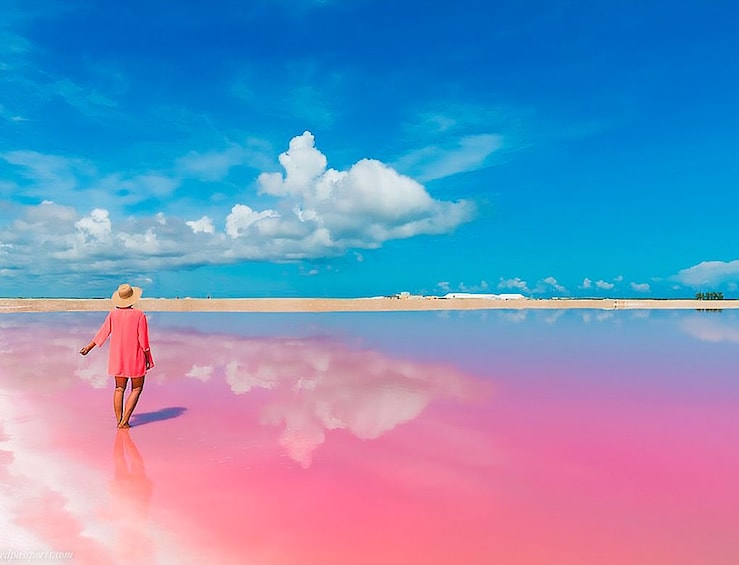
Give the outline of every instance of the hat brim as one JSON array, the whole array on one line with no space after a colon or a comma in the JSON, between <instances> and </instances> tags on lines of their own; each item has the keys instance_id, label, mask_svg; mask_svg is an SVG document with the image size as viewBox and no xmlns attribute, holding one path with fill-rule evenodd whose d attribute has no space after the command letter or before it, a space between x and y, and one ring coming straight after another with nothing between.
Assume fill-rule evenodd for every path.
<instances>
[{"instance_id":1,"label":"hat brim","mask_svg":"<svg viewBox=\"0 0 739 565\"><path fill-rule=\"evenodd\" d=\"M131 306L141 298L143 291L141 287L132 287L133 292L132 296L126 299L121 298L117 290L113 294L111 298L113 304L117 307L126 307Z\"/></svg>"}]
</instances>

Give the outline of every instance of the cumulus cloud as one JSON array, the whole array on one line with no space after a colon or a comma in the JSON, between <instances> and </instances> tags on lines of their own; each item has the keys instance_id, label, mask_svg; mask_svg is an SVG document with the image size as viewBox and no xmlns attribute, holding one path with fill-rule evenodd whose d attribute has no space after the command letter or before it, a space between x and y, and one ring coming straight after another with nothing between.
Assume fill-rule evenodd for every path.
<instances>
[{"instance_id":1,"label":"cumulus cloud","mask_svg":"<svg viewBox=\"0 0 739 565\"><path fill-rule=\"evenodd\" d=\"M580 286L580 288L584 289L588 289L592 288L592 280L586 277Z\"/></svg>"},{"instance_id":2,"label":"cumulus cloud","mask_svg":"<svg viewBox=\"0 0 739 565\"><path fill-rule=\"evenodd\" d=\"M89 215L82 218L74 224L80 233L89 237L90 239L98 241L106 241L110 239L112 232L112 226L108 211L101 209L94 209Z\"/></svg>"},{"instance_id":3,"label":"cumulus cloud","mask_svg":"<svg viewBox=\"0 0 739 565\"><path fill-rule=\"evenodd\" d=\"M640 292L650 292L650 285L647 283L637 283L633 282L629 284L633 291Z\"/></svg>"},{"instance_id":4,"label":"cumulus cloud","mask_svg":"<svg viewBox=\"0 0 739 565\"><path fill-rule=\"evenodd\" d=\"M501 279L497 287L498 289L513 290L525 293L535 293L540 294L550 292L553 290L560 293L566 293L567 289L562 285L558 281L555 277L549 276L537 282L536 286L532 289L528 286L528 282L518 277L507 279Z\"/></svg>"},{"instance_id":5,"label":"cumulus cloud","mask_svg":"<svg viewBox=\"0 0 739 565\"><path fill-rule=\"evenodd\" d=\"M563 293L567 292L566 288L558 282L556 278L549 276L539 282L536 289L537 292L546 292L550 290L554 290L558 292Z\"/></svg>"},{"instance_id":6,"label":"cumulus cloud","mask_svg":"<svg viewBox=\"0 0 739 565\"><path fill-rule=\"evenodd\" d=\"M221 227L210 217L184 218L159 213L148 217L120 217L102 205L83 215L73 207L48 201L23 208L21 215L0 228L0 243L4 252L0 257L0 268L39 274L70 272L149 272L154 270L253 260L276 262L339 256L351 249L376 249L389 240L448 233L474 216L474 205L467 201L448 202L434 199L421 184L376 160L363 159L344 171L327 168L328 160L316 147L313 134L306 132L290 141L288 150L278 157L285 173L264 173L257 178L259 192L277 202L273 207L260 208L244 203L233 204ZM108 175L96 185L122 199L139 200L152 196L165 198L177 187L178 181L166 175L149 173L131 177ZM37 154L17 152L3 155L6 160L22 167L35 182L64 181L67 190L75 190L75 175L69 172L70 160L47 159ZM197 170L197 159L191 156L189 166Z\"/></svg>"},{"instance_id":7,"label":"cumulus cloud","mask_svg":"<svg viewBox=\"0 0 739 565\"><path fill-rule=\"evenodd\" d=\"M250 227L258 223L262 220L270 218L279 218L280 214L273 210L266 210L259 212L252 210L249 206L237 204L232 209L226 220L226 232L229 237L235 239L243 235L249 231Z\"/></svg>"},{"instance_id":8,"label":"cumulus cloud","mask_svg":"<svg viewBox=\"0 0 739 565\"><path fill-rule=\"evenodd\" d=\"M604 290L610 290L614 288L615 284L603 280L599 280L595 282L595 286L599 289Z\"/></svg>"},{"instance_id":9,"label":"cumulus cloud","mask_svg":"<svg viewBox=\"0 0 739 565\"><path fill-rule=\"evenodd\" d=\"M313 135L308 131L290 141L289 150L278 157L286 173L264 173L258 177L259 192L283 199L292 206L291 214L282 216L279 231L305 237L306 232L321 247L342 251L348 248L376 248L387 240L413 237L417 235L447 233L474 215L474 206L468 201L446 202L434 200L421 184L376 160L362 159L344 172L326 168L328 159L315 147Z\"/></svg>"},{"instance_id":10,"label":"cumulus cloud","mask_svg":"<svg viewBox=\"0 0 739 565\"><path fill-rule=\"evenodd\" d=\"M211 234L215 233L215 227L213 223L212 219L207 216L203 216L199 220L187 221L184 223L192 229L193 233L207 233Z\"/></svg>"},{"instance_id":11,"label":"cumulus cloud","mask_svg":"<svg viewBox=\"0 0 739 565\"><path fill-rule=\"evenodd\" d=\"M526 282L518 277L510 279L501 279L498 285L498 289L512 289L517 290L523 292L531 292Z\"/></svg>"},{"instance_id":12,"label":"cumulus cloud","mask_svg":"<svg viewBox=\"0 0 739 565\"><path fill-rule=\"evenodd\" d=\"M88 272L115 272L148 271L163 267L191 266L203 262L211 245L180 220L159 215L148 218L128 218L113 224L107 210L95 209L83 217L73 208L45 201L39 205L26 208L23 215L0 230L0 240L6 252L1 261L0 266L33 274Z\"/></svg>"},{"instance_id":13,"label":"cumulus cloud","mask_svg":"<svg viewBox=\"0 0 739 565\"><path fill-rule=\"evenodd\" d=\"M473 284L459 283L459 290L463 292L469 292L471 293L487 291L489 289L489 285L487 281L483 280L478 284Z\"/></svg>"},{"instance_id":14,"label":"cumulus cloud","mask_svg":"<svg viewBox=\"0 0 739 565\"><path fill-rule=\"evenodd\" d=\"M739 260L727 261L705 261L688 268L681 270L674 278L682 284L693 287L701 287L707 285L718 285L724 283L735 282L739 281Z\"/></svg>"}]
</instances>

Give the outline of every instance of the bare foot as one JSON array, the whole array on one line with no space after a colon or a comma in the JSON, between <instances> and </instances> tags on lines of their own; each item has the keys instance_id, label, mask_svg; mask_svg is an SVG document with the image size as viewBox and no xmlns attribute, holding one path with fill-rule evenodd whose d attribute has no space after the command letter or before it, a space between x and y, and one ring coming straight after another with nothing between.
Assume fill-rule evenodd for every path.
<instances>
[{"instance_id":1,"label":"bare foot","mask_svg":"<svg viewBox=\"0 0 739 565\"><path fill-rule=\"evenodd\" d=\"M120 429L126 429L130 428L130 424L127 422L123 423L122 421L121 423L119 423L117 427Z\"/></svg>"}]
</instances>

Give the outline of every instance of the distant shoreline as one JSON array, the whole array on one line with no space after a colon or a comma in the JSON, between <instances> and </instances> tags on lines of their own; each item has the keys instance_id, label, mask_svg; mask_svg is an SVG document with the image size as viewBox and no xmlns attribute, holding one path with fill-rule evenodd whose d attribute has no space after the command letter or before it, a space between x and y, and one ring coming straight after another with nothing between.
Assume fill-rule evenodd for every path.
<instances>
[{"instance_id":1,"label":"distant shoreline","mask_svg":"<svg viewBox=\"0 0 739 565\"><path fill-rule=\"evenodd\" d=\"M177 298L142 298L135 306L145 311L156 312L349 312L426 311L483 310L518 310L522 309L543 310L582 309L615 310L712 310L739 309L739 300L651 299L526 299L448 298L412 296L407 298L384 297L368 298ZM0 313L27 312L60 312L107 311L112 307L110 299L65 299L55 298L33 299L18 299L0 298Z\"/></svg>"}]
</instances>

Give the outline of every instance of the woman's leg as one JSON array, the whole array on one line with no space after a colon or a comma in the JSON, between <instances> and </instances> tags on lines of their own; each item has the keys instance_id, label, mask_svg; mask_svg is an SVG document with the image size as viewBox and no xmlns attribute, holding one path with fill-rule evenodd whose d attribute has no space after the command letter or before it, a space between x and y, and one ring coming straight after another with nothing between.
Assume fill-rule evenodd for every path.
<instances>
[{"instance_id":1,"label":"woman's leg","mask_svg":"<svg viewBox=\"0 0 739 565\"><path fill-rule=\"evenodd\" d=\"M117 425L120 424L123 414L123 406L124 392L127 385L128 378L116 376L115 379L115 388L113 398L113 404Z\"/></svg>"},{"instance_id":2,"label":"woman's leg","mask_svg":"<svg viewBox=\"0 0 739 565\"><path fill-rule=\"evenodd\" d=\"M145 377L135 377L131 378L132 386L131 390L125 404L125 409L121 420L118 427L121 428L126 428L130 427L129 420L135 408L143 388Z\"/></svg>"}]
</instances>

